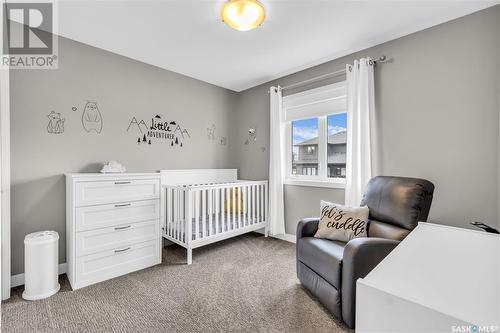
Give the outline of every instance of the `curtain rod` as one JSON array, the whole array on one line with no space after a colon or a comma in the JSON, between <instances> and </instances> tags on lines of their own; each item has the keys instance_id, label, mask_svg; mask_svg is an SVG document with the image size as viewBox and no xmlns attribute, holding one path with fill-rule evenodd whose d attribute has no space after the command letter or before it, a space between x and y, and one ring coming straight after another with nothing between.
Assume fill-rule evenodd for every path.
<instances>
[{"instance_id":1,"label":"curtain rod","mask_svg":"<svg viewBox=\"0 0 500 333\"><path fill-rule=\"evenodd\" d=\"M319 81L329 78L334 78L332 77L340 76L346 73L346 69L342 69L337 71L328 73L321 75L305 80L286 86L282 87L281 90L286 90L291 89ZM379 63L383 63L392 62L394 58L389 58L389 59L384 55L375 60L374 61L375 64Z\"/></svg>"}]
</instances>

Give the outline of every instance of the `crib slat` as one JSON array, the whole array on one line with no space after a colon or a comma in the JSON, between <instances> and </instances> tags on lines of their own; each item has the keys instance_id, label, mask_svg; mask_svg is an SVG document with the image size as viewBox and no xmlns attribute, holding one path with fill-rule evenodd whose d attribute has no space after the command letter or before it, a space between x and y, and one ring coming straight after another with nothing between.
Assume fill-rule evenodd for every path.
<instances>
[{"instance_id":1,"label":"crib slat","mask_svg":"<svg viewBox=\"0 0 500 333\"><path fill-rule=\"evenodd\" d=\"M170 201L169 188L165 188L165 230L165 234L168 236L170 236L170 226L169 224L170 220L168 216L169 213L170 215Z\"/></svg>"},{"instance_id":2,"label":"crib slat","mask_svg":"<svg viewBox=\"0 0 500 333\"><path fill-rule=\"evenodd\" d=\"M177 227L178 217L178 205L177 196L178 192L177 189L173 189L172 192L172 196L173 216L173 238L177 239L178 225Z\"/></svg>"},{"instance_id":3,"label":"crib slat","mask_svg":"<svg viewBox=\"0 0 500 333\"><path fill-rule=\"evenodd\" d=\"M247 225L250 225L251 223L251 190L250 186L247 186L246 189L246 196L245 205L246 213Z\"/></svg>"},{"instance_id":4,"label":"crib slat","mask_svg":"<svg viewBox=\"0 0 500 333\"><path fill-rule=\"evenodd\" d=\"M257 190L256 196L257 204L257 220L255 222L257 223L261 222L260 217L260 185L255 186L255 187Z\"/></svg>"},{"instance_id":5,"label":"crib slat","mask_svg":"<svg viewBox=\"0 0 500 333\"><path fill-rule=\"evenodd\" d=\"M245 227L247 220L247 206L246 202L247 198L247 186L244 186L243 189L243 224Z\"/></svg>"},{"instance_id":6,"label":"crib slat","mask_svg":"<svg viewBox=\"0 0 500 333\"><path fill-rule=\"evenodd\" d=\"M179 240L184 243L184 238L185 232L184 228L186 221L186 209L183 207L186 207L186 194L185 190L181 187L179 190L180 201L179 206L179 210L181 215L179 221Z\"/></svg>"},{"instance_id":7,"label":"crib slat","mask_svg":"<svg viewBox=\"0 0 500 333\"><path fill-rule=\"evenodd\" d=\"M182 226L184 217L183 200L183 191L181 187L178 187L176 191L178 192L178 206L177 204L178 210L178 225L177 230L178 228L178 234L177 239L182 242Z\"/></svg>"},{"instance_id":8,"label":"crib slat","mask_svg":"<svg viewBox=\"0 0 500 333\"><path fill-rule=\"evenodd\" d=\"M174 201L174 189L170 188L172 189L169 189L170 195L170 212L169 216L170 222L170 236L173 237L175 229L174 228L174 214L175 210Z\"/></svg>"},{"instance_id":9,"label":"crib slat","mask_svg":"<svg viewBox=\"0 0 500 333\"><path fill-rule=\"evenodd\" d=\"M220 189L215 189L215 234L219 233L218 232L219 224L219 215L220 207L219 209L220 195Z\"/></svg>"},{"instance_id":10,"label":"crib slat","mask_svg":"<svg viewBox=\"0 0 500 333\"><path fill-rule=\"evenodd\" d=\"M173 196L172 196L174 203L174 233L173 235L176 240L178 238L179 228L179 193L178 189L173 189Z\"/></svg>"},{"instance_id":11,"label":"crib slat","mask_svg":"<svg viewBox=\"0 0 500 333\"><path fill-rule=\"evenodd\" d=\"M185 188L184 190L183 188L184 194L184 208L183 206L184 214L184 218L182 224L183 226L184 240L187 244L188 238L188 222L191 222L190 218L192 219L193 215L192 210L190 213L189 209L191 209L192 205L192 198L190 199L191 192L189 189Z\"/></svg>"},{"instance_id":12,"label":"crib slat","mask_svg":"<svg viewBox=\"0 0 500 333\"><path fill-rule=\"evenodd\" d=\"M211 189L209 190L208 191L208 197L207 201L208 211L208 219L209 223L208 234L209 236L213 235L213 230L212 228L213 224L212 220L213 218L213 204L212 200L213 190Z\"/></svg>"},{"instance_id":13,"label":"crib slat","mask_svg":"<svg viewBox=\"0 0 500 333\"><path fill-rule=\"evenodd\" d=\"M174 232L175 230L174 237L175 239L179 239L179 218L180 220L179 211L179 191L176 187L176 189L174 189L174 215L175 213L174 220Z\"/></svg>"},{"instance_id":14,"label":"crib slat","mask_svg":"<svg viewBox=\"0 0 500 333\"><path fill-rule=\"evenodd\" d=\"M173 207L172 216L172 237L176 239L177 237L177 212L178 214L177 205L177 201L176 199L177 191L174 187L174 189L172 189L172 209Z\"/></svg>"},{"instance_id":15,"label":"crib slat","mask_svg":"<svg viewBox=\"0 0 500 333\"><path fill-rule=\"evenodd\" d=\"M252 187L250 186L248 186L247 201L247 205L248 213L247 211L248 221L248 225L251 225L252 223L252 208L251 201L252 191Z\"/></svg>"},{"instance_id":16,"label":"crib slat","mask_svg":"<svg viewBox=\"0 0 500 333\"><path fill-rule=\"evenodd\" d=\"M249 204L250 214L249 212L250 218L250 224L253 224L253 206L252 202L253 194L253 186L250 186L249 189Z\"/></svg>"},{"instance_id":17,"label":"crib slat","mask_svg":"<svg viewBox=\"0 0 500 333\"><path fill-rule=\"evenodd\" d=\"M226 198L227 203L225 206L227 220L225 226L227 228L224 228L228 231L230 230L231 216L230 214L231 210L230 206L231 202L230 189L225 187L226 195L227 200Z\"/></svg>"},{"instance_id":18,"label":"crib slat","mask_svg":"<svg viewBox=\"0 0 500 333\"><path fill-rule=\"evenodd\" d=\"M201 211L202 217L202 233L203 237L205 237L207 236L206 223L207 212L206 201L206 194L207 190L203 190L201 193L202 197L202 204L201 208L202 212Z\"/></svg>"},{"instance_id":19,"label":"crib slat","mask_svg":"<svg viewBox=\"0 0 500 333\"><path fill-rule=\"evenodd\" d=\"M232 221L231 226L232 224L232 229L233 229L237 228L236 221L236 187L232 188Z\"/></svg>"},{"instance_id":20,"label":"crib slat","mask_svg":"<svg viewBox=\"0 0 500 333\"><path fill-rule=\"evenodd\" d=\"M242 206L241 208L242 194L242 188L243 187L239 186L237 188L238 198L237 203L238 211L237 209L238 215L238 228L240 228L242 227L241 218L241 214Z\"/></svg>"},{"instance_id":21,"label":"crib slat","mask_svg":"<svg viewBox=\"0 0 500 333\"><path fill-rule=\"evenodd\" d=\"M220 204L221 210L221 224L220 228L221 232L224 232L225 220L225 213L224 215L225 209L225 189L223 188L220 189L221 196L221 200Z\"/></svg>"},{"instance_id":22,"label":"crib slat","mask_svg":"<svg viewBox=\"0 0 500 333\"><path fill-rule=\"evenodd\" d=\"M185 230L186 212L186 193L185 189L182 188L180 189L181 193L181 206L180 204L181 209L181 213L180 230L181 234L180 235L180 240L181 242L185 242Z\"/></svg>"},{"instance_id":23,"label":"crib slat","mask_svg":"<svg viewBox=\"0 0 500 333\"><path fill-rule=\"evenodd\" d=\"M247 213L248 225L249 225L253 224L251 222L251 187L249 186L247 186L247 198L246 203L247 207Z\"/></svg>"},{"instance_id":24,"label":"crib slat","mask_svg":"<svg viewBox=\"0 0 500 333\"><path fill-rule=\"evenodd\" d=\"M184 242L186 242L187 244L188 238L188 221L190 221L188 214L188 209L190 209L191 205L191 204L189 201L190 192L188 189L184 189L184 198L185 196L184 205L185 215L183 224Z\"/></svg>"},{"instance_id":25,"label":"crib slat","mask_svg":"<svg viewBox=\"0 0 500 333\"><path fill-rule=\"evenodd\" d=\"M255 185L252 185L252 217L252 221L255 225L256 221L256 187Z\"/></svg>"},{"instance_id":26,"label":"crib slat","mask_svg":"<svg viewBox=\"0 0 500 333\"><path fill-rule=\"evenodd\" d=\"M199 235L199 228L200 208L200 191L198 190L194 192L195 196L194 211L195 209L195 222L194 220L195 226L195 233L194 238L195 240L198 239Z\"/></svg>"}]
</instances>

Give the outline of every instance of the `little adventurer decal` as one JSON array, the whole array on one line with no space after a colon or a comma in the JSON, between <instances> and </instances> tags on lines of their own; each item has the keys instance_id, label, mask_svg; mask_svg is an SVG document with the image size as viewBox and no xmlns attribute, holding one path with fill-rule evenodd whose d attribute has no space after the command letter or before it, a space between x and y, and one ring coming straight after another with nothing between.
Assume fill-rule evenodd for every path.
<instances>
[{"instance_id":1,"label":"little adventurer decal","mask_svg":"<svg viewBox=\"0 0 500 333\"><path fill-rule=\"evenodd\" d=\"M347 214L337 206L327 205L321 210L321 219L327 219L329 220L325 227L330 228L346 230L353 230L354 236L358 236L364 232L366 227L366 222L357 218L355 221L353 217L351 217L344 219L344 217Z\"/></svg>"},{"instance_id":2,"label":"little adventurer decal","mask_svg":"<svg viewBox=\"0 0 500 333\"><path fill-rule=\"evenodd\" d=\"M177 145L182 148L184 140L190 138L190 135L187 129L183 128L175 121L171 121L163 120L160 115L156 115L147 122L142 119L132 118L126 131L136 134L136 140L137 144L151 144L163 140L167 140L171 146Z\"/></svg>"}]
</instances>

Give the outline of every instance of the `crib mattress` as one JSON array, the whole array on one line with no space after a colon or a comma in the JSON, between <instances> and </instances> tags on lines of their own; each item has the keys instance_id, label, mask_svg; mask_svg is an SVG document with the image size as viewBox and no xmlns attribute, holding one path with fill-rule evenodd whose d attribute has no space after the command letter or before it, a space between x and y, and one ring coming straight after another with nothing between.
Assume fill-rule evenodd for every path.
<instances>
[{"instance_id":1,"label":"crib mattress","mask_svg":"<svg viewBox=\"0 0 500 333\"><path fill-rule=\"evenodd\" d=\"M233 216L224 216L224 221L222 221L221 214L218 214L218 226L216 223L216 217L214 213L212 216L212 230L210 230L209 216L207 215L205 220L206 226L205 228L206 236L212 235L216 233L220 233L235 230L252 225L256 224L259 220L255 217L245 216L245 220L242 215L241 223L239 223L238 216L236 216L233 221ZM203 226L202 217L200 217L198 223L198 239L203 238ZM192 240L194 240L196 235L196 222L194 218L192 220ZM173 232L174 238L179 239L176 235L174 222L171 226ZM181 226L180 230L180 238L184 241L184 231Z\"/></svg>"}]
</instances>

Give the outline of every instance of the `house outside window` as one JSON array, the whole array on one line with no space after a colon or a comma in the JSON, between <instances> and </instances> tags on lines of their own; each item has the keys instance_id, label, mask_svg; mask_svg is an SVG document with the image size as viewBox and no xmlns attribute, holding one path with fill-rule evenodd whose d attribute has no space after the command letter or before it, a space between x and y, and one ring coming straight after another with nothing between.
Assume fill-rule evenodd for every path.
<instances>
[{"instance_id":1,"label":"house outside window","mask_svg":"<svg viewBox=\"0 0 500 333\"><path fill-rule=\"evenodd\" d=\"M317 186L340 187L345 183L346 171L347 131L346 96L345 81L322 87L283 97L283 108L286 130L287 175L285 183L292 184Z\"/></svg>"}]
</instances>

